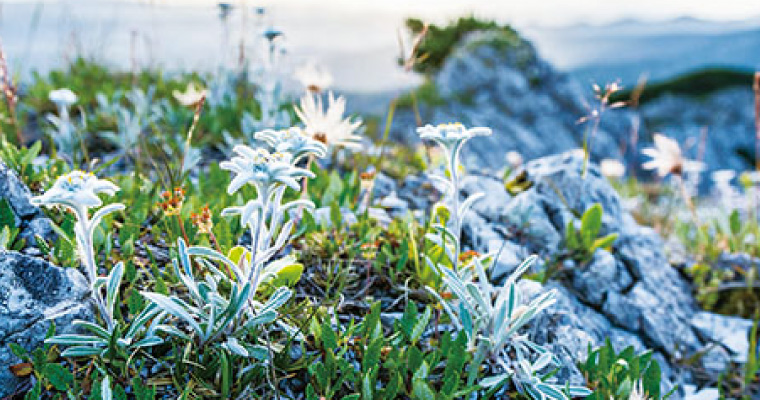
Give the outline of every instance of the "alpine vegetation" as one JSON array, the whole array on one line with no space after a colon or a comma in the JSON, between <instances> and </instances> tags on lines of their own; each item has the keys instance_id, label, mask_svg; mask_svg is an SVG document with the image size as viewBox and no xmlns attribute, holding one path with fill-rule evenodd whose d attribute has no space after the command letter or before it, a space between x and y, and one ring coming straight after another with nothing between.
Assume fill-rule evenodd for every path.
<instances>
[{"instance_id":1,"label":"alpine vegetation","mask_svg":"<svg viewBox=\"0 0 760 400\"><path fill-rule=\"evenodd\" d=\"M494 255L476 256L461 264L461 228L465 213L470 209L473 203L483 197L483 193L473 193L460 204L460 175L462 171L460 156L464 144L473 137L492 134L489 128L467 128L458 123L439 125L435 127L428 125L418 129L421 138L433 141L444 150L446 163L445 177L438 177L446 186L446 201L437 209L437 213L451 216L442 218L442 223L434 225L434 230L425 237L442 250L448 263L436 262L435 253L426 254L425 259L429 267L441 276L444 288L454 294L446 301L436 288L428 287L428 291L437 298L457 328L465 332L469 341L469 346L474 352L474 365L488 363L498 372L480 383L487 387L503 384L504 380L511 380L519 392L527 394L536 400L550 399L565 400L573 397L590 395L591 391L584 387L569 386L561 382L557 383L542 377L554 367L559 366L559 361L546 349L530 341L520 330L536 315L554 303L555 290L551 290L526 303L516 282L535 260L536 256L529 257L507 279L503 287L495 287L489 278L486 269L492 263ZM477 374L470 374L469 379L472 385Z\"/></svg>"},{"instance_id":2,"label":"alpine vegetation","mask_svg":"<svg viewBox=\"0 0 760 400\"><path fill-rule=\"evenodd\" d=\"M401 94L343 94L345 70L333 74L315 62L291 57L296 34L273 27L268 9L230 2L195 10L222 26L216 71L168 71L154 64L142 69L144 37L134 31L128 72L82 58L65 70L28 74L10 69L0 48L0 195L0 398L32 400L408 400L512 399L521 400L685 400L689 397L759 399L758 298L760 173L715 165L714 140L703 131L701 143L664 122L669 138L645 129L671 116L646 110L649 92L641 85L629 93L620 85L594 86L587 100L569 75L556 72L512 27L467 16L443 27L411 19L399 39L398 73L422 85ZM731 104L741 110L721 117L744 127L747 111L733 91L708 104ZM692 104L700 124L713 118L698 105L667 97L664 107ZM752 159L750 148L726 146L717 155ZM477 123L424 124L455 119ZM707 169L712 182L699 182ZM760 106L760 73L756 99Z\"/></svg>"}]
</instances>

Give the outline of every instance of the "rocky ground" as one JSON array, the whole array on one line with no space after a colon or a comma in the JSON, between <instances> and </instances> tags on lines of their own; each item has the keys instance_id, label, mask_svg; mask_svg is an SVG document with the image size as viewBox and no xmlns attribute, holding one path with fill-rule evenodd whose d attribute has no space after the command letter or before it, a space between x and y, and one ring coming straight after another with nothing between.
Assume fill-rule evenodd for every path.
<instances>
[{"instance_id":1,"label":"rocky ground","mask_svg":"<svg viewBox=\"0 0 760 400\"><path fill-rule=\"evenodd\" d=\"M535 321L527 331L539 344L547 344L568 361L569 366L586 355L589 343L600 346L608 336L619 349L631 345L641 350L654 348L670 387L676 384L682 387L699 383L695 372L716 376L726 368L727 363L745 361L749 350L748 335L751 321L717 315L700 310L691 294L691 284L666 259L662 240L652 229L638 225L622 207L620 197L593 165L584 179L581 175L582 159L573 152L536 159L525 166L524 176L530 184L528 189L514 195L507 193L501 179L484 175L471 175L465 178L463 195L478 191L488 194L467 217L463 228L466 246L472 250L499 254L492 278L499 282L531 253L539 253L544 260L562 260L564 227L592 204L599 203L604 211L602 234L616 233L618 237L610 251L598 250L589 262L580 262L564 259L555 278L547 284L559 291L558 302ZM51 320L63 332L73 318L85 317L90 314L82 300L88 292L80 272L55 266L40 259L13 252L1 252L0 257L0 287L4 306L0 312L0 362L3 382L11 379L7 367L17 361L6 346L12 341L30 349L41 344ZM395 203L393 214L428 207L437 194L422 178L411 177L401 184L381 176L378 181L375 203ZM28 191L9 172L1 183L9 187L15 203L28 201ZM576 384L584 380L577 369L569 367L559 372ZM526 279L521 285L525 293L540 293L541 284ZM685 366L683 361L705 351L697 365ZM675 398L684 398L680 390ZM30 208L32 214L40 211Z\"/></svg>"},{"instance_id":2,"label":"rocky ground","mask_svg":"<svg viewBox=\"0 0 760 400\"><path fill-rule=\"evenodd\" d=\"M559 302L540 317L529 331L538 343L553 346L556 354L562 354L569 360L584 359L589 343L598 347L609 337L618 350L633 345L637 350L654 349L670 387L677 385L681 388L674 398L685 398L684 387L690 388L703 382L706 374L713 379L725 371L730 362L746 362L749 349L748 335L753 322L744 319L714 314L700 309L692 294L691 281L669 262L663 240L653 229L638 224L622 205L620 196L593 164L586 178L582 177L582 158L576 151L535 159L513 175L523 174L531 187L515 195L508 194L502 179L487 175L471 175L465 178L463 197L476 192L486 193L486 197L474 205L474 211L467 216L463 227L466 246L479 252L499 254L491 278L500 282L531 254L541 254L543 259L561 262L561 269L547 285L559 291ZM618 238L610 251L598 250L589 262L576 262L563 256L565 227L596 202L604 209L602 235L617 234ZM392 200L403 214L429 204L417 200L429 197L431 189L424 189L420 179L411 177L399 185L381 176L376 204ZM522 281L523 291L540 295L542 286L534 281ZM584 381L578 370L571 368L560 372L576 383ZM684 359L699 359L697 364L686 365Z\"/></svg>"}]
</instances>

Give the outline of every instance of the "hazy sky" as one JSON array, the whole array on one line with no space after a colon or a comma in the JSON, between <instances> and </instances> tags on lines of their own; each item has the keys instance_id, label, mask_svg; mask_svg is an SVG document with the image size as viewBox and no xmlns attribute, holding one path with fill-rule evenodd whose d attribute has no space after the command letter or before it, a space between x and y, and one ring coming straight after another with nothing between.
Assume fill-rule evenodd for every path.
<instances>
[{"instance_id":1,"label":"hazy sky","mask_svg":"<svg viewBox=\"0 0 760 400\"><path fill-rule=\"evenodd\" d=\"M662 21L680 17L690 17L724 22L717 25L723 30L741 29L742 23L725 22L751 19L752 29L760 25L760 0L225 0L237 6L229 21L231 43L221 46L223 30L219 20L216 0L0 0L0 38L12 65L23 71L47 69L63 65L77 55L89 56L123 68L153 66L161 66L183 70L209 70L237 59L239 38L245 37L248 55L260 50L251 46L255 31L250 21L242 22L241 8L250 19L254 7L263 6L269 9L262 23L284 30L288 59L294 65L310 59L326 65L336 76L336 86L350 90L376 91L409 86L419 81L417 76L403 73L396 61L399 54L398 37L406 17L412 16L439 23L470 13L480 17L511 24L536 44L541 55L561 69L568 69L593 59L588 51L603 47L599 42L610 29L603 27L589 38L573 39L588 47L582 51L555 37L567 34L539 27L563 26L581 23L601 25L623 19ZM667 24L637 24L637 34L650 34Z\"/></svg>"},{"instance_id":2,"label":"hazy sky","mask_svg":"<svg viewBox=\"0 0 760 400\"><path fill-rule=\"evenodd\" d=\"M365 13L369 11L376 11L385 14L413 14L443 18L461 14L465 12L473 12L478 15L489 15L520 25L563 25L584 22L593 24L609 22L623 18L636 18L657 20L685 16L716 20L737 20L760 17L760 0L331 0L330 0L226 0L234 4L274 6L278 8L299 7L333 8L339 14ZM141 3L187 5L215 5L218 1L212 0L123 0ZM48 2L72 2L72 0L0 0L0 4L19 2L29 3Z\"/></svg>"}]
</instances>

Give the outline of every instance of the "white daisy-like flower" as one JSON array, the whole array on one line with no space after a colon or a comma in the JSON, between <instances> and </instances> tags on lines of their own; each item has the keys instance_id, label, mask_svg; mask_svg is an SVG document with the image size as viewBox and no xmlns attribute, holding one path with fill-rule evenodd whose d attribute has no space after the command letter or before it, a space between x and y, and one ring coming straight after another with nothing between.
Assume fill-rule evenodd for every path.
<instances>
[{"instance_id":1,"label":"white daisy-like flower","mask_svg":"<svg viewBox=\"0 0 760 400\"><path fill-rule=\"evenodd\" d=\"M312 154L320 158L325 157L327 152L327 148L325 144L315 139L301 128L297 127L293 127L283 130L275 130L269 129L257 132L254 135L255 139L264 141L276 151L274 152L289 153L293 155L295 164L301 158L309 154Z\"/></svg>"},{"instance_id":2,"label":"white daisy-like flower","mask_svg":"<svg viewBox=\"0 0 760 400\"><path fill-rule=\"evenodd\" d=\"M624 164L618 160L614 159L603 159L600 163L600 168L602 175L610 179L618 179L622 178L625 174L626 168Z\"/></svg>"},{"instance_id":3,"label":"white daisy-like flower","mask_svg":"<svg viewBox=\"0 0 760 400\"><path fill-rule=\"evenodd\" d=\"M259 148L255 149L245 145L237 145L232 149L238 155L227 161L220 163L220 167L236 174L228 188L228 193L233 194L246 184L250 183L256 187L260 197L265 197L274 186L284 185L295 190L300 190L298 179L305 177L313 178L315 174L305 169L296 167L292 164L293 158L290 153L271 153L265 149Z\"/></svg>"},{"instance_id":4,"label":"white daisy-like flower","mask_svg":"<svg viewBox=\"0 0 760 400\"><path fill-rule=\"evenodd\" d=\"M333 82L333 76L327 69L313 62L309 62L296 69L294 73L295 78L302 84L305 89L312 92L319 93L329 88Z\"/></svg>"},{"instance_id":5,"label":"white daisy-like flower","mask_svg":"<svg viewBox=\"0 0 760 400\"><path fill-rule=\"evenodd\" d=\"M98 196L99 193L104 193L110 196L114 195L120 188L109 181L97 178L94 174L80 171L73 171L71 173L58 177L52 187L42 195L33 197L31 203L38 206L66 206L79 215L86 216L86 210L93 207L98 207L102 205L102 201Z\"/></svg>"},{"instance_id":6,"label":"white daisy-like flower","mask_svg":"<svg viewBox=\"0 0 760 400\"><path fill-rule=\"evenodd\" d=\"M345 98L341 96L336 99L331 91L328 95L328 106L325 110L321 97L312 93L307 93L301 98L300 107L295 108L296 113L304 124L306 133L329 146L341 146L360 150L362 137L354 134L363 122L359 119L353 120L343 117L345 110Z\"/></svg>"},{"instance_id":7,"label":"white daisy-like flower","mask_svg":"<svg viewBox=\"0 0 760 400\"><path fill-rule=\"evenodd\" d=\"M49 94L49 100L56 104L59 109L68 108L77 102L78 98L76 94L71 90L67 88L60 88L62 89L52 90Z\"/></svg>"},{"instance_id":8,"label":"white daisy-like flower","mask_svg":"<svg viewBox=\"0 0 760 400\"><path fill-rule=\"evenodd\" d=\"M462 123L450 123L434 126L428 125L416 129L421 139L436 141L447 153L447 156L452 160L458 160L458 155L465 142L474 137L479 136L488 136L492 134L492 129L485 127L480 127L466 128Z\"/></svg>"},{"instance_id":9,"label":"white daisy-like flower","mask_svg":"<svg viewBox=\"0 0 760 400\"><path fill-rule=\"evenodd\" d=\"M664 177L669 174L682 175L684 171L700 171L705 168L704 164L697 161L685 159L682 154L680 147L677 141L661 134L657 133L654 136L655 148L646 148L642 150L642 153L652 158L641 166L645 169L656 170L659 177Z\"/></svg>"},{"instance_id":10,"label":"white daisy-like flower","mask_svg":"<svg viewBox=\"0 0 760 400\"><path fill-rule=\"evenodd\" d=\"M190 108L194 108L205 99L208 91L204 88L199 87L196 83L190 82L183 93L178 90L174 90L172 94L175 99L182 105Z\"/></svg>"}]
</instances>

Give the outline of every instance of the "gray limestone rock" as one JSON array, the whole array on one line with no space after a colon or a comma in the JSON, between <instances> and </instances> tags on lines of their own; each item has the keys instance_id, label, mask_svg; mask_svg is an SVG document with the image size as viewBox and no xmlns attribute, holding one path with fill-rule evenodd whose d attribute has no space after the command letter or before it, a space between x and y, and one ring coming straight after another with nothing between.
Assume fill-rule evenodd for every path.
<instances>
[{"instance_id":1,"label":"gray limestone rock","mask_svg":"<svg viewBox=\"0 0 760 400\"><path fill-rule=\"evenodd\" d=\"M652 229L639 226L622 207L620 197L592 163L585 177L582 173L583 157L573 152L542 158L525 164L523 172L532 185L527 189L512 196L507 194L500 180L480 176L476 179L491 179L491 182L475 183L466 178L463 197L477 191L487 192L485 203L475 207L465 219L463 229L464 246L480 252L492 252L501 247L513 253L496 264L491 272L492 279L498 282L532 251L539 253L547 263L561 256L566 223L576 220L590 206L598 202L604 210L602 234L616 233L618 237L610 251L598 250L589 262L579 263L568 260L563 264L563 273L543 288L538 283L522 280L521 287L530 296L554 287L558 292L557 303L539 316L530 329L530 333L537 343L547 345L559 354L577 360L586 352L589 342L594 346L601 345L607 337L619 349L631 345L640 351L653 348L666 376L666 386L689 381L690 377L680 373L671 361L696 354L716 342L726 351L703 359L714 372L717 365L730 359L741 360L747 353L748 321L723 317L700 311L691 293L690 283L667 261L662 240ZM560 373L572 380L579 376L572 366Z\"/></svg>"},{"instance_id":2,"label":"gray limestone rock","mask_svg":"<svg viewBox=\"0 0 760 400\"><path fill-rule=\"evenodd\" d=\"M50 220L39 209L30 203L31 193L24 183L20 180L16 173L0 161L0 200L5 200L13 213L16 227L20 229L19 237L25 240L25 247L31 247L36 243L35 236L38 235L48 240L52 240L55 236Z\"/></svg>"},{"instance_id":3,"label":"gray limestone rock","mask_svg":"<svg viewBox=\"0 0 760 400\"><path fill-rule=\"evenodd\" d=\"M75 269L57 267L41 259L10 251L0 251L0 383L0 397L11 395L18 383L7 367L20 362L10 351L8 343L16 343L29 351L42 345L51 323L55 323L57 333L71 332L72 327L71 322L76 319L92 319L92 312L88 301L89 295L89 287L83 275Z\"/></svg>"}]
</instances>

